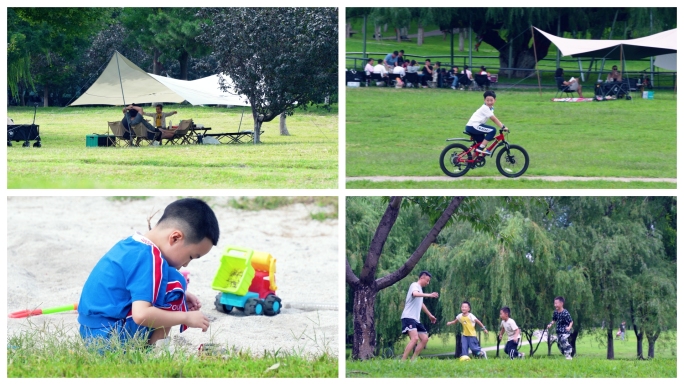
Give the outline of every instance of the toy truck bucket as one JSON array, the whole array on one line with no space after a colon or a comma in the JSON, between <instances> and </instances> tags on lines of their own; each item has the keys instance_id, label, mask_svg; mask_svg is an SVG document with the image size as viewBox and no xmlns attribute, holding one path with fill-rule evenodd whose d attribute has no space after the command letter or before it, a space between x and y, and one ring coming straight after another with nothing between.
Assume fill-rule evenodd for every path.
<instances>
[{"instance_id":1,"label":"toy truck bucket","mask_svg":"<svg viewBox=\"0 0 684 385\"><path fill-rule=\"evenodd\" d=\"M220 266L212 283L212 289L241 296L245 295L255 275L255 270L251 263L254 251L250 249L232 246L228 246L221 258Z\"/></svg>"},{"instance_id":2,"label":"toy truck bucket","mask_svg":"<svg viewBox=\"0 0 684 385\"><path fill-rule=\"evenodd\" d=\"M276 292L277 288L275 281L276 263L276 259L272 257L272 255L266 252L254 251L252 257L251 262L252 266L255 270L268 273L270 287L269 287L271 291Z\"/></svg>"}]
</instances>

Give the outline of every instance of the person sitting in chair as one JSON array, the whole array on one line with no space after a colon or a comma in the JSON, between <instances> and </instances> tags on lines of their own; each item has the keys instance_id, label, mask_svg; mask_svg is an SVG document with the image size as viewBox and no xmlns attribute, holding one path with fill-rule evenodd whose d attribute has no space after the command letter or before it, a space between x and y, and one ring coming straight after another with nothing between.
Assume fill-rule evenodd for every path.
<instances>
[{"instance_id":1,"label":"person sitting in chair","mask_svg":"<svg viewBox=\"0 0 684 385\"><path fill-rule=\"evenodd\" d=\"M622 75L617 66L613 66L612 69L607 78L606 81L610 82L611 81L619 82L622 81Z\"/></svg>"},{"instance_id":2,"label":"person sitting in chair","mask_svg":"<svg viewBox=\"0 0 684 385\"><path fill-rule=\"evenodd\" d=\"M578 80L573 77L567 81L563 80L562 85L566 86L569 92L570 91L575 91L577 92L579 97L583 98L582 92L582 88L581 84L579 84ZM555 77L558 78L563 78L564 72L565 71L561 68L556 69Z\"/></svg>"},{"instance_id":3,"label":"person sitting in chair","mask_svg":"<svg viewBox=\"0 0 684 385\"><path fill-rule=\"evenodd\" d=\"M143 108L135 104L131 104L123 108L123 112L124 116L122 120L122 124L126 132L124 134L124 139L130 139L131 127L137 124L142 123L145 127L147 131L147 138L151 140L160 141L162 133L161 130L157 129L143 118ZM142 138L138 137L136 141L136 145L139 145Z\"/></svg>"}]
</instances>

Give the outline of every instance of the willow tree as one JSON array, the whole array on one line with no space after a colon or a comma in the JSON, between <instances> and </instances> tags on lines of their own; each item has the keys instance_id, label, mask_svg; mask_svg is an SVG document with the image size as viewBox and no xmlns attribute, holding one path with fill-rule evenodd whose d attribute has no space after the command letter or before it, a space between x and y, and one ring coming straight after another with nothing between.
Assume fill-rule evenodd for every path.
<instances>
[{"instance_id":1,"label":"willow tree","mask_svg":"<svg viewBox=\"0 0 684 385\"><path fill-rule=\"evenodd\" d=\"M378 292L393 285L410 273L442 230L450 221L463 201L465 197L457 197L447 198L433 197L415 198L415 200L405 200L401 197L390 197L383 215L374 233L361 271L358 277L354 272L347 258L346 263L346 282L353 290L353 338L352 359L367 359L373 357L376 344L375 317L375 303ZM419 245L402 265L392 272L380 278L376 278L378 264L386 241L399 215L403 201L409 204L414 202L429 211L432 217L438 216L429 232L425 236Z\"/></svg>"}]
</instances>

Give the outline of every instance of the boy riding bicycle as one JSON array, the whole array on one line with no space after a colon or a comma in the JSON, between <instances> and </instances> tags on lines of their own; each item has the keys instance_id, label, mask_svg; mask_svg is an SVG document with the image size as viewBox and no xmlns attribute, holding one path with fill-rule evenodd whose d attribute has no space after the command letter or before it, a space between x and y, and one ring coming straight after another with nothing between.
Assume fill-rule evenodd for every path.
<instances>
[{"instance_id":1,"label":"boy riding bicycle","mask_svg":"<svg viewBox=\"0 0 684 385\"><path fill-rule=\"evenodd\" d=\"M484 92L484 104L479 109L475 111L466 125L466 132L472 135L477 142L481 142L480 146L475 151L480 155L491 155L491 151L486 148L487 143L493 139L496 133L496 128L485 124L489 118L504 131L509 131L494 115L494 110L493 106L496 101L496 95L494 91L489 90Z\"/></svg>"}]
</instances>

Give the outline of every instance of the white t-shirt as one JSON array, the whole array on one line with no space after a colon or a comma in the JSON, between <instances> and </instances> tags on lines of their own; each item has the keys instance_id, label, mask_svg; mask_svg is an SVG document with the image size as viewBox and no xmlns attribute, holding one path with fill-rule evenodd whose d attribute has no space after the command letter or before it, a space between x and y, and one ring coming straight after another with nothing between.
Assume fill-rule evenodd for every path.
<instances>
[{"instance_id":1,"label":"white t-shirt","mask_svg":"<svg viewBox=\"0 0 684 385\"><path fill-rule=\"evenodd\" d=\"M503 327L508 336L508 341L510 341L514 339L515 331L518 330L518 326L512 318L510 318L506 321L502 321L501 323L501 327Z\"/></svg>"},{"instance_id":2,"label":"white t-shirt","mask_svg":"<svg viewBox=\"0 0 684 385\"><path fill-rule=\"evenodd\" d=\"M403 76L405 75L405 69L402 67L395 67L393 71L394 74L399 74Z\"/></svg>"},{"instance_id":3,"label":"white t-shirt","mask_svg":"<svg viewBox=\"0 0 684 385\"><path fill-rule=\"evenodd\" d=\"M418 322L420 322L420 313L422 309L423 301L423 297L414 297L412 292L417 291L423 294L422 288L418 282L413 282L410 286L407 293L404 310L403 310L401 318L408 318L416 320Z\"/></svg>"},{"instance_id":4,"label":"white t-shirt","mask_svg":"<svg viewBox=\"0 0 684 385\"><path fill-rule=\"evenodd\" d=\"M471 126L476 128L483 124L487 123L487 120L494 116L494 109L487 106L487 105L483 104L479 109L475 111L466 125L467 126Z\"/></svg>"},{"instance_id":5,"label":"white t-shirt","mask_svg":"<svg viewBox=\"0 0 684 385\"><path fill-rule=\"evenodd\" d=\"M468 79L472 79L472 72L468 69L462 71L462 74L466 74Z\"/></svg>"},{"instance_id":6,"label":"white t-shirt","mask_svg":"<svg viewBox=\"0 0 684 385\"><path fill-rule=\"evenodd\" d=\"M387 74L387 71L384 65L380 64L377 64L373 69L373 73L378 73L383 75Z\"/></svg>"}]
</instances>

